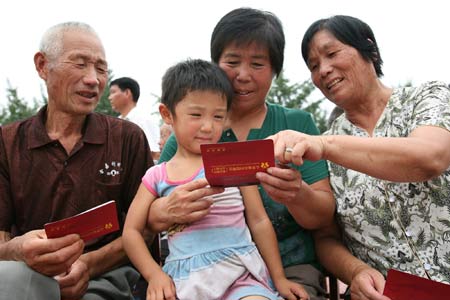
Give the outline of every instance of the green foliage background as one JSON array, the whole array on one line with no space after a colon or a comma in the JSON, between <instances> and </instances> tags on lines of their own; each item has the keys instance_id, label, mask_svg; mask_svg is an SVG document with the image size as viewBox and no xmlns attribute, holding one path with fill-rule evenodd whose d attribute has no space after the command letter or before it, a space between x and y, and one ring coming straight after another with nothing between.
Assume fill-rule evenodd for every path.
<instances>
[{"instance_id":1,"label":"green foliage background","mask_svg":"<svg viewBox=\"0 0 450 300\"><path fill-rule=\"evenodd\" d=\"M315 88L310 79L300 83L290 83L281 72L280 76L273 81L272 87L267 97L267 101L281 105L290 108L295 108L302 109L312 114L321 132L325 131L327 127L326 116L326 111L321 108L321 104L325 98L310 101L311 95ZM34 99L32 103L20 97L17 88L13 88L8 82L7 97L7 102L6 106L0 109L0 125L4 125L17 120L21 120L29 117L35 114L43 105L47 103L47 99L44 92L41 93L41 100ZM119 116L112 109L108 99L109 93L109 84L113 78L112 72L109 71L108 81L103 94L95 111L105 114L115 116ZM160 97L153 95L158 99Z\"/></svg>"},{"instance_id":2,"label":"green foliage background","mask_svg":"<svg viewBox=\"0 0 450 300\"><path fill-rule=\"evenodd\" d=\"M301 109L310 113L311 113L321 133L327 130L327 112L320 107L325 98L310 101L309 99L315 87L310 79L303 81L305 82L291 84L282 72L274 81L267 97L267 102L275 103L288 108L294 108Z\"/></svg>"},{"instance_id":3,"label":"green foliage background","mask_svg":"<svg viewBox=\"0 0 450 300\"><path fill-rule=\"evenodd\" d=\"M14 121L25 119L35 114L41 107L47 103L47 98L44 92L41 93L41 100L33 99L32 103L19 96L18 88L13 88L8 81L7 94L7 102L5 106L0 109L0 125L5 125ZM116 116L120 115L117 112L113 111L108 99L109 95L109 84L113 78L111 70L109 73L108 80L103 94L95 110L97 112L109 115Z\"/></svg>"}]
</instances>

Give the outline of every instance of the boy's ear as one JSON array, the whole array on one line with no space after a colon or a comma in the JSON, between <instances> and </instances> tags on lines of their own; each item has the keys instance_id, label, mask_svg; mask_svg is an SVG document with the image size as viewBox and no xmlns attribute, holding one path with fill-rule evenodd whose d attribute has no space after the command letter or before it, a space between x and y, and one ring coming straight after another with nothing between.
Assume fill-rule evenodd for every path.
<instances>
[{"instance_id":1,"label":"boy's ear","mask_svg":"<svg viewBox=\"0 0 450 300\"><path fill-rule=\"evenodd\" d=\"M161 116L163 120L166 124L172 125L172 115L170 111L165 104L160 104L159 107L159 111Z\"/></svg>"}]
</instances>

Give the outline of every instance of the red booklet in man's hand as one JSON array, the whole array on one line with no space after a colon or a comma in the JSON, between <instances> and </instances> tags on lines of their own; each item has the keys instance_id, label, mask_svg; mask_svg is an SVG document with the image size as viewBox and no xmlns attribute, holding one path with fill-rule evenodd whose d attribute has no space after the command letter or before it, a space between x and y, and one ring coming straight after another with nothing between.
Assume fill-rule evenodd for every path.
<instances>
[{"instance_id":1,"label":"red booklet in man's hand","mask_svg":"<svg viewBox=\"0 0 450 300\"><path fill-rule=\"evenodd\" d=\"M438 282L407 273L391 269L388 272L384 291L384 295L387 296L393 300L406 300L417 299L436 300L449 299L450 295L450 285Z\"/></svg>"},{"instance_id":2,"label":"red booklet in man's hand","mask_svg":"<svg viewBox=\"0 0 450 300\"><path fill-rule=\"evenodd\" d=\"M240 142L232 142L213 144L201 144L201 150L206 178L211 186L223 186L221 187L236 186L251 185L260 183L256 178L256 172L266 172L267 168L275 166L274 151L273 141L269 139L267 140L256 140Z\"/></svg>"},{"instance_id":3,"label":"red booklet in man's hand","mask_svg":"<svg viewBox=\"0 0 450 300\"><path fill-rule=\"evenodd\" d=\"M112 200L85 211L74 216L57 221L45 224L44 227L46 234L48 238L55 238L74 233L79 234L82 239L86 242L93 239L112 232L119 230L119 225L117 215L116 204L114 200Z\"/></svg>"}]
</instances>

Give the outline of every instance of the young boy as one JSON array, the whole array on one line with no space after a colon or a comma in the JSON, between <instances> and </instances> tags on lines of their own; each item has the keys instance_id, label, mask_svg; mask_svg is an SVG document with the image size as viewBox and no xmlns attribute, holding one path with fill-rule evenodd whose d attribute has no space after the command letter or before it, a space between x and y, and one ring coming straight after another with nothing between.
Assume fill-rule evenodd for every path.
<instances>
[{"instance_id":1,"label":"young boy","mask_svg":"<svg viewBox=\"0 0 450 300\"><path fill-rule=\"evenodd\" d=\"M260 199L256 186L226 188L223 193L212 196L214 202L209 213L204 218L185 227L176 227L169 231L169 245L170 253L164 266L165 274L152 258L143 239L142 234L147 222L148 213L154 199L168 195L178 186L199 178L205 178L200 149L200 145L206 143L217 143L221 136L232 97L232 87L226 75L217 65L201 60L188 60L171 67L163 77L160 113L165 123L171 124L178 143L177 153L167 162L151 168L147 172L128 213L123 234L124 247L131 260L148 282L147 299L175 299L175 294L179 300L192 299L282 299L273 288L271 278L281 296L290 299L302 298L307 299L308 295L301 286L285 279L274 231Z\"/></svg>"}]
</instances>

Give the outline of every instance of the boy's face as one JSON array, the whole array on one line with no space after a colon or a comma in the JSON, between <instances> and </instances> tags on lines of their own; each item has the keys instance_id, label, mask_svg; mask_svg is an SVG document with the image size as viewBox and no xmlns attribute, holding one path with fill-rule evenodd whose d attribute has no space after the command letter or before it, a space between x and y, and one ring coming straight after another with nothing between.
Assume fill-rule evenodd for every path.
<instances>
[{"instance_id":1,"label":"boy's face","mask_svg":"<svg viewBox=\"0 0 450 300\"><path fill-rule=\"evenodd\" d=\"M224 128L227 112L227 104L225 96L213 91L191 91L175 106L175 115L170 115L172 127L178 141L178 147L183 147L186 151L194 153L200 153L200 144L218 143Z\"/></svg>"}]
</instances>

